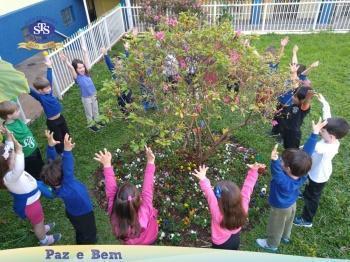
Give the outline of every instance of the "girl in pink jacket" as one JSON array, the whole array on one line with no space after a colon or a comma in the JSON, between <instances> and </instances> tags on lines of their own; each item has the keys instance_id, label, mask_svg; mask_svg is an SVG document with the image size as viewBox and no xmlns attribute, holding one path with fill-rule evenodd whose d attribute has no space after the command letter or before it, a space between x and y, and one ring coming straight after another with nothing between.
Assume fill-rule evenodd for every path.
<instances>
[{"instance_id":1,"label":"girl in pink jacket","mask_svg":"<svg viewBox=\"0 0 350 262\"><path fill-rule=\"evenodd\" d=\"M252 165L248 165L249 169L242 190L233 182L225 180L220 182L212 189L209 179L205 177L208 169L205 165L199 167L199 171L195 170L194 174L200 181L200 186L208 202L211 215L211 228L212 248L236 250L239 249L241 227L245 224L248 216L248 210L250 199L252 193L258 177L258 169L266 166L262 164L256 163Z\"/></svg>"},{"instance_id":2,"label":"girl in pink jacket","mask_svg":"<svg viewBox=\"0 0 350 262\"><path fill-rule=\"evenodd\" d=\"M117 186L116 179L111 162L112 157L110 152L105 149L96 154L94 159L101 163L104 167L105 185L106 195L108 203L108 212L112 226L114 235L126 244L139 245L148 245L152 244L156 241L158 233L157 215L158 211L153 206L154 177L155 169L155 157L151 149L145 146L146 150L147 164L145 172L143 185L141 195L136 186L130 183L126 183L119 187Z\"/></svg>"}]
</instances>

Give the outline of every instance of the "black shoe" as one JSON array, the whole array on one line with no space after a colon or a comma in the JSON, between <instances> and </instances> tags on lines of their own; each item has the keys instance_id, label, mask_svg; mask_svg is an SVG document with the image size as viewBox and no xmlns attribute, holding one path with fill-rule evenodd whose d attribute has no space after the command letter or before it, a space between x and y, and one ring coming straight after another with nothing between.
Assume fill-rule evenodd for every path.
<instances>
[{"instance_id":1,"label":"black shoe","mask_svg":"<svg viewBox=\"0 0 350 262\"><path fill-rule=\"evenodd\" d=\"M94 132L98 132L100 129L95 125L91 126L90 125L89 129Z\"/></svg>"}]
</instances>

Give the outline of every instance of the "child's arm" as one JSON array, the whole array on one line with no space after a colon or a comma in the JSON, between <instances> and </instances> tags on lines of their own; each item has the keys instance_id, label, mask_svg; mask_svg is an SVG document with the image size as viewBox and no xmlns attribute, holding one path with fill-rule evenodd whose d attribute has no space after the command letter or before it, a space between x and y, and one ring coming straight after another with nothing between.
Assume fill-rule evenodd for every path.
<instances>
[{"instance_id":1,"label":"child's arm","mask_svg":"<svg viewBox=\"0 0 350 262\"><path fill-rule=\"evenodd\" d=\"M217 223L221 222L220 220L220 216L221 212L220 212L217 199L212 188L209 180L206 176L206 173L208 168L204 165L199 167L199 171L195 170L194 174L200 181L199 183L202 190L207 200L209 207L212 219L214 219Z\"/></svg>"},{"instance_id":2,"label":"child's arm","mask_svg":"<svg viewBox=\"0 0 350 262\"><path fill-rule=\"evenodd\" d=\"M312 122L313 128L313 132L308 139L304 145L303 150L308 154L311 156L315 149L316 144L318 139L318 135L320 131L323 127L327 125L327 121L325 121L321 122L321 117L316 125L313 120Z\"/></svg>"},{"instance_id":3,"label":"child's arm","mask_svg":"<svg viewBox=\"0 0 350 262\"><path fill-rule=\"evenodd\" d=\"M46 152L47 160L52 160L52 161L56 159L57 155L57 153L55 149L55 145L59 144L60 142L61 141L56 141L53 137L53 132L48 131L50 130L45 130L45 135L47 139L48 143Z\"/></svg>"},{"instance_id":4,"label":"child's arm","mask_svg":"<svg viewBox=\"0 0 350 262\"><path fill-rule=\"evenodd\" d=\"M74 176L74 159L72 153L73 152L71 152L75 145L75 143L72 143L72 139L69 135L68 133L67 133L64 138L64 149L62 159L63 180L63 182L66 182L70 180L73 180Z\"/></svg>"},{"instance_id":5,"label":"child's arm","mask_svg":"<svg viewBox=\"0 0 350 262\"><path fill-rule=\"evenodd\" d=\"M243 185L241 191L242 203L243 208L247 214L248 211L251 195L252 193L257 180L259 175L258 172L259 168L265 168L266 166L262 164L256 163L253 165L248 165L249 169Z\"/></svg>"},{"instance_id":6,"label":"child's arm","mask_svg":"<svg viewBox=\"0 0 350 262\"><path fill-rule=\"evenodd\" d=\"M319 66L319 61L315 61L315 62L310 65L310 66L301 73L301 75L307 75L311 70L311 69L315 68Z\"/></svg>"},{"instance_id":7,"label":"child's arm","mask_svg":"<svg viewBox=\"0 0 350 262\"><path fill-rule=\"evenodd\" d=\"M83 57L84 65L85 65L87 70L90 70L91 68L90 61L89 63L88 51L86 47L84 47L82 48L83 52Z\"/></svg>"},{"instance_id":8,"label":"child's arm","mask_svg":"<svg viewBox=\"0 0 350 262\"><path fill-rule=\"evenodd\" d=\"M324 120L328 120L326 119L331 118L331 112L329 103L328 103L322 94L318 94L317 96L318 100L322 103L323 119Z\"/></svg>"},{"instance_id":9,"label":"child's arm","mask_svg":"<svg viewBox=\"0 0 350 262\"><path fill-rule=\"evenodd\" d=\"M312 98L314 95L315 94L313 90L308 90L308 91L304 100L301 105L301 110L303 111L307 111L310 107Z\"/></svg>"},{"instance_id":10,"label":"child's arm","mask_svg":"<svg viewBox=\"0 0 350 262\"><path fill-rule=\"evenodd\" d=\"M285 47L288 43L289 39L290 38L286 37L285 38L281 40L281 45L277 59L277 63L279 63L284 54Z\"/></svg>"},{"instance_id":11,"label":"child's arm","mask_svg":"<svg viewBox=\"0 0 350 262\"><path fill-rule=\"evenodd\" d=\"M115 66L112 61L108 54L106 49L105 48L101 48L101 53L104 55L104 59L107 66L110 72L113 73L115 69Z\"/></svg>"},{"instance_id":12,"label":"child's arm","mask_svg":"<svg viewBox=\"0 0 350 262\"><path fill-rule=\"evenodd\" d=\"M154 180L155 166L154 161L155 163L155 157L150 147L145 146L146 151L147 163L146 169L145 171L142 192L141 197L142 195L142 205L152 206L153 199L154 185Z\"/></svg>"},{"instance_id":13,"label":"child's arm","mask_svg":"<svg viewBox=\"0 0 350 262\"><path fill-rule=\"evenodd\" d=\"M298 46L296 45L294 45L293 49L292 64L293 64L297 65L298 63L297 53L298 51Z\"/></svg>"},{"instance_id":14,"label":"child's arm","mask_svg":"<svg viewBox=\"0 0 350 262\"><path fill-rule=\"evenodd\" d=\"M95 153L95 155L94 159L102 164L104 168L103 173L104 171L105 183L105 190L108 206L108 213L111 214L112 212L114 199L118 189L116 181L115 176L111 162L112 156L110 152L105 149L104 148L104 152L100 151L98 152L100 153Z\"/></svg>"},{"instance_id":15,"label":"child's arm","mask_svg":"<svg viewBox=\"0 0 350 262\"><path fill-rule=\"evenodd\" d=\"M30 91L29 94L35 99L39 101L40 101L40 94L32 87L30 87Z\"/></svg>"},{"instance_id":16,"label":"child's arm","mask_svg":"<svg viewBox=\"0 0 350 262\"><path fill-rule=\"evenodd\" d=\"M49 93L52 93L52 78L53 80L52 73L52 63L48 56L46 56L45 59L45 64L47 67L47 78L51 86L51 92Z\"/></svg>"},{"instance_id":17,"label":"child's arm","mask_svg":"<svg viewBox=\"0 0 350 262\"><path fill-rule=\"evenodd\" d=\"M66 63L66 64L70 71L73 78L75 79L77 78L77 74L74 68L68 59L65 55L65 54L61 52L60 55L61 60Z\"/></svg>"}]
</instances>

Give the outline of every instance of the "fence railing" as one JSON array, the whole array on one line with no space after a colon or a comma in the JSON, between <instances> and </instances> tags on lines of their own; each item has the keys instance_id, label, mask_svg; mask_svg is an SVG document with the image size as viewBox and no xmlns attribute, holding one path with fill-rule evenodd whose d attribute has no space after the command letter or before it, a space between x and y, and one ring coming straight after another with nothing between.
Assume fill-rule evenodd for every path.
<instances>
[{"instance_id":1,"label":"fence railing","mask_svg":"<svg viewBox=\"0 0 350 262\"><path fill-rule=\"evenodd\" d=\"M235 4L222 4L222 1L217 1L211 0L202 5L203 14L202 18L203 22L213 25L219 23L223 16L229 16L235 29L248 33L254 32L260 34L273 32L280 33L294 33L309 32L325 30L332 30L336 32L344 32L350 30L350 1L325 1L311 0L298 2L292 1L285 3L259 3L263 1L251 1L255 3L245 4L243 0ZM142 32L151 25L141 19L142 7L128 5L127 7L118 7L112 10L107 14L83 29L77 32L63 43L63 51L70 59L83 57L82 46L87 47L90 64L93 65L101 58L100 49L102 47L110 48L122 37L124 33L136 26ZM60 97L75 83L67 67L59 57L59 50L49 52L49 56L53 63L54 80L53 87L56 94ZM168 14L173 13L170 9Z\"/></svg>"}]
</instances>

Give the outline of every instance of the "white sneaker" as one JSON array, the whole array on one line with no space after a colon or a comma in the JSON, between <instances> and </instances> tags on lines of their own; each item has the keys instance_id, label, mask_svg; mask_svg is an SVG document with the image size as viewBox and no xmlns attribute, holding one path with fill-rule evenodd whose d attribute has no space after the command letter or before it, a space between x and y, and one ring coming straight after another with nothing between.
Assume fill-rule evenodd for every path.
<instances>
[{"instance_id":1,"label":"white sneaker","mask_svg":"<svg viewBox=\"0 0 350 262\"><path fill-rule=\"evenodd\" d=\"M267 239L256 239L256 242L259 247L264 249L265 250L269 252L277 252L278 248L276 247L270 247L267 243Z\"/></svg>"}]
</instances>

